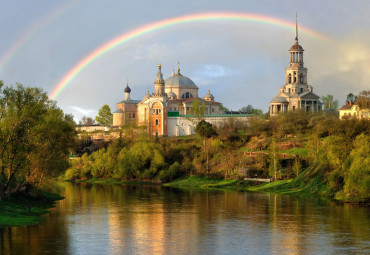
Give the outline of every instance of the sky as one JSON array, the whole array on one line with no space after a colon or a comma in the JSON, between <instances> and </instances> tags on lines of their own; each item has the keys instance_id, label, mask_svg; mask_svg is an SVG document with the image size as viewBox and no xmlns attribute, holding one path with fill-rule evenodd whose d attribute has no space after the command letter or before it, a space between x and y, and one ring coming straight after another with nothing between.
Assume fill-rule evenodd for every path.
<instances>
[{"instance_id":1,"label":"sky","mask_svg":"<svg viewBox=\"0 0 370 255\"><path fill-rule=\"evenodd\" d=\"M262 16L294 24L298 12L299 42L304 49L304 63L308 70L308 84L313 85L313 92L320 96L331 94L343 105L348 94L370 89L370 8L370 1L366 0L259 0L198 0L194 1L140 0L131 1L121 0L77 0L61 1L39 0L0 0L0 28L2 32L0 38L0 79L7 85L21 84L25 86L40 87L51 97L53 91L81 61L105 44L118 37L144 26L168 19L187 15L207 13L233 13ZM209 88L216 100L233 111L249 104L266 112L270 102L285 82L285 69L288 65L290 47L294 42L294 28L271 23L242 20L230 20L216 19L177 24L140 35L118 45L93 60L69 80L61 91L53 98L64 112L72 114L77 122L83 116L94 118L102 105L108 104L114 112L117 103L123 99L127 79L132 91L131 98L141 100L148 89L153 92L158 63L161 63L164 78L170 77L173 67L177 68L179 61L182 74L192 79L199 88L199 96L203 97Z\"/></svg>"}]
</instances>

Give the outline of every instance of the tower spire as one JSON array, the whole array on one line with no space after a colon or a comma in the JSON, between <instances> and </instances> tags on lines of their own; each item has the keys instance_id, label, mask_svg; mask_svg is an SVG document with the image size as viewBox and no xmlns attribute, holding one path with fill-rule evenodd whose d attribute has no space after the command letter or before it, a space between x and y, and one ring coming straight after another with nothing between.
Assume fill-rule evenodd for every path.
<instances>
[{"instance_id":1,"label":"tower spire","mask_svg":"<svg viewBox=\"0 0 370 255\"><path fill-rule=\"evenodd\" d=\"M295 43L298 44L298 25L297 18L298 16L296 11L296 22L295 37Z\"/></svg>"}]
</instances>

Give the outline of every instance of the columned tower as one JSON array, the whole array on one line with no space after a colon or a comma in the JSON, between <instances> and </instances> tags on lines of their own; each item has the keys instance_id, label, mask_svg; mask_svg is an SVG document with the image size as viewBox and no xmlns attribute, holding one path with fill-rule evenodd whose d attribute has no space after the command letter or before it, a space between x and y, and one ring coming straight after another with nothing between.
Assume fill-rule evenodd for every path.
<instances>
[{"instance_id":1,"label":"columned tower","mask_svg":"<svg viewBox=\"0 0 370 255\"><path fill-rule=\"evenodd\" d=\"M313 91L312 86L307 84L307 68L304 67L303 56L304 51L301 45L299 45L298 38L298 32L297 15L296 17L295 40L289 51L289 66L285 69L286 77L285 85L280 87L280 93L276 96L273 99L270 103L270 115L272 116L282 112L301 109L307 111L321 111L321 106L320 97L314 94Z\"/></svg>"}]
</instances>

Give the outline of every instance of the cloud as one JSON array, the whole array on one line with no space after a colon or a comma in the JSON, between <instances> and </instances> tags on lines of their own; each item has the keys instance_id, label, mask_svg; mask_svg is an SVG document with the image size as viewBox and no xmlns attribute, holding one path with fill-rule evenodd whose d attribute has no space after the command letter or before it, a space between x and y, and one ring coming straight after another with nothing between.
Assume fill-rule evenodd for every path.
<instances>
[{"instance_id":1,"label":"cloud","mask_svg":"<svg viewBox=\"0 0 370 255\"><path fill-rule=\"evenodd\" d=\"M223 77L230 76L236 73L237 72L233 70L219 65L213 64L205 64L202 69L204 69L199 72L202 75L209 76L207 77L214 78L218 78Z\"/></svg>"},{"instance_id":2,"label":"cloud","mask_svg":"<svg viewBox=\"0 0 370 255\"><path fill-rule=\"evenodd\" d=\"M76 113L79 115L81 115L81 114L85 116L92 116L96 114L97 112L97 110L89 109L84 109L80 107L76 106L71 106L68 108L71 108Z\"/></svg>"}]
</instances>

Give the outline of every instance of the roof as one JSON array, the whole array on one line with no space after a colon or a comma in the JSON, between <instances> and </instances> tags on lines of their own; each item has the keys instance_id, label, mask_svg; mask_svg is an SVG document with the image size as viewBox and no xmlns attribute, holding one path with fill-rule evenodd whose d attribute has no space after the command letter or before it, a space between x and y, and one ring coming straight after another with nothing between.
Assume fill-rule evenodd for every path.
<instances>
[{"instance_id":1,"label":"roof","mask_svg":"<svg viewBox=\"0 0 370 255\"><path fill-rule=\"evenodd\" d=\"M114 112L112 113L123 113L123 110L120 108L118 109Z\"/></svg>"},{"instance_id":2,"label":"roof","mask_svg":"<svg viewBox=\"0 0 370 255\"><path fill-rule=\"evenodd\" d=\"M180 74L175 74L177 75L172 76L165 80L165 86L172 86L184 88L191 88L198 89L198 88L193 81L189 78Z\"/></svg>"},{"instance_id":3,"label":"roof","mask_svg":"<svg viewBox=\"0 0 370 255\"><path fill-rule=\"evenodd\" d=\"M124 100L117 103L125 103L132 104L136 104L140 102L140 100L134 100L128 99L130 100Z\"/></svg>"},{"instance_id":4,"label":"roof","mask_svg":"<svg viewBox=\"0 0 370 255\"><path fill-rule=\"evenodd\" d=\"M214 101L211 102L203 99L199 97L194 97L190 98L187 98L180 101L184 103L192 102L194 100L198 100L205 103L206 104L221 104L221 103Z\"/></svg>"},{"instance_id":5,"label":"roof","mask_svg":"<svg viewBox=\"0 0 370 255\"><path fill-rule=\"evenodd\" d=\"M310 91L297 95L301 98L306 99L320 99L320 97L312 92Z\"/></svg>"},{"instance_id":6,"label":"roof","mask_svg":"<svg viewBox=\"0 0 370 255\"><path fill-rule=\"evenodd\" d=\"M288 103L287 99L285 97L281 97L277 96L273 98L271 102L271 103L275 102L276 103Z\"/></svg>"},{"instance_id":7,"label":"roof","mask_svg":"<svg viewBox=\"0 0 370 255\"><path fill-rule=\"evenodd\" d=\"M355 104L351 102L349 103L348 103L340 108L339 110L350 110L351 109L354 104L355 106Z\"/></svg>"},{"instance_id":8,"label":"roof","mask_svg":"<svg viewBox=\"0 0 370 255\"><path fill-rule=\"evenodd\" d=\"M303 52L303 48L298 44L295 44L291 46L290 50L302 50Z\"/></svg>"}]
</instances>

